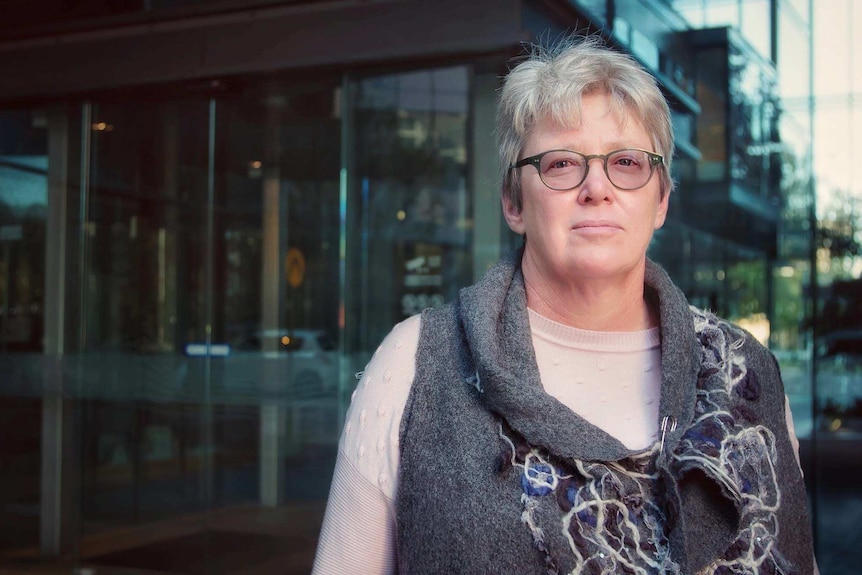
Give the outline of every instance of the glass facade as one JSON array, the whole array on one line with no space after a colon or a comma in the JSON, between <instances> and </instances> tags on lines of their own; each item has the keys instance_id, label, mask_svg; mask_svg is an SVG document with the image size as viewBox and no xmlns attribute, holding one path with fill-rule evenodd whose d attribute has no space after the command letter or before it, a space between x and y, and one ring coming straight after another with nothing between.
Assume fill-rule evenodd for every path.
<instances>
[{"instance_id":1,"label":"glass facade","mask_svg":"<svg viewBox=\"0 0 862 575\"><path fill-rule=\"evenodd\" d=\"M518 45L504 49L442 50L433 54L406 53L357 65L345 51L334 65L234 73L81 93L57 85L55 94L0 104L0 569L50 572L75 568L127 573L306 573L310 570L344 415L360 372L392 325L422 309L447 302L517 242L500 217L493 121L499 79ZM671 102L678 146L670 217L649 248L695 305L709 308L747 328L778 356L794 417L815 524L821 574L852 573L861 558L856 526L860 517L860 423L859 250L852 171L817 180L812 5L800 0L561 2L556 12L519 1L525 22L557 28L523 30L535 38L550 40L570 23L558 20L570 9L654 71ZM161 18L192 18L247 9L241 2L65 2L68 18L40 19L31 7L0 6L0 15L18 15L14 42L50 32ZM821 110L837 133L860 134L846 118L861 118L855 107L827 106ZM388 7L368 7L370 26ZM836 151L852 166L852 144ZM300 15L302 2L279 2L292 10Z\"/></svg>"},{"instance_id":2,"label":"glass facade","mask_svg":"<svg viewBox=\"0 0 862 575\"><path fill-rule=\"evenodd\" d=\"M3 145L0 167L2 263L2 353L0 357L3 437L2 460L12 464L3 475L1 561L11 565L56 554L75 563L170 572L232 572L241 565L281 561L297 573L309 571L343 419L357 372L395 322L450 299L473 278L472 198L467 191L472 70L466 65L351 78L340 75L299 83L258 79L232 85L229 92L199 95L172 85L124 99L97 99L63 109L7 111L0 116Z\"/></svg>"}]
</instances>

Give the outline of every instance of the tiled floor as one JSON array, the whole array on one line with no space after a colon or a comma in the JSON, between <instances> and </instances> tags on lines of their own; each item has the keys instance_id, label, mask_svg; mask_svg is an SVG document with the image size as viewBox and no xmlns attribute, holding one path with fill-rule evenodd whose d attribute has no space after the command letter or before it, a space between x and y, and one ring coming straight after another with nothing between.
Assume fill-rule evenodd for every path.
<instances>
[{"instance_id":1,"label":"tiled floor","mask_svg":"<svg viewBox=\"0 0 862 575\"><path fill-rule=\"evenodd\" d=\"M194 515L139 527L118 529L87 537L82 544L80 562L62 558L49 561L39 559L35 549L5 556L0 566L0 574L6 575L38 573L42 575L161 575L234 574L238 575L305 574L310 572L324 508L324 502L316 501L305 504L295 504L288 507L270 508L247 506Z\"/></svg>"}]
</instances>

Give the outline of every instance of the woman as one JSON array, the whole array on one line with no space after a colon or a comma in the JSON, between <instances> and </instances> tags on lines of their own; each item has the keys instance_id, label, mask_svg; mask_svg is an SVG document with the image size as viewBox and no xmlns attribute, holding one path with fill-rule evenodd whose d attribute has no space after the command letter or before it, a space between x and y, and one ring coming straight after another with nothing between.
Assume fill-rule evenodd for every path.
<instances>
[{"instance_id":1,"label":"woman","mask_svg":"<svg viewBox=\"0 0 862 575\"><path fill-rule=\"evenodd\" d=\"M813 561L806 497L778 368L773 357L748 334L706 312L692 308L663 271L645 257L652 233L664 223L673 184L669 170L674 147L668 107L653 79L631 59L588 39L531 55L508 74L501 95L498 123L503 168L502 207L510 229L526 237L523 247L491 269L480 283L461 291L457 302L409 319L392 329L364 373L345 424L314 573L811 573Z\"/></svg>"}]
</instances>

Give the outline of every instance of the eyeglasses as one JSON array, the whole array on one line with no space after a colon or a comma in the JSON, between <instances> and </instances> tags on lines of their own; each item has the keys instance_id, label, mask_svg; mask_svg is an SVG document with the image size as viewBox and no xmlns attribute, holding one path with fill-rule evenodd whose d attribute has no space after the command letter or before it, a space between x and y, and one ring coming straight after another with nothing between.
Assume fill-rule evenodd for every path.
<instances>
[{"instance_id":1,"label":"eyeglasses","mask_svg":"<svg viewBox=\"0 0 862 575\"><path fill-rule=\"evenodd\" d=\"M612 185L621 190L635 190L643 187L649 182L657 165L663 164L663 156L645 150L634 148L626 148L603 154L588 155L568 150L552 150L522 159L510 166L510 170L533 164L543 183L552 190L561 191L571 190L581 185L587 177L591 159L602 159L604 171Z\"/></svg>"}]
</instances>

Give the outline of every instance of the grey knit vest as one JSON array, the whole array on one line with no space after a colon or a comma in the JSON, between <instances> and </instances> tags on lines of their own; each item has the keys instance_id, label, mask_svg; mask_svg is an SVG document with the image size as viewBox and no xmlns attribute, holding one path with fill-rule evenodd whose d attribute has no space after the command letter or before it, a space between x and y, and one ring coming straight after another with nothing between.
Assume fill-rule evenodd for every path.
<instances>
[{"instance_id":1,"label":"grey knit vest","mask_svg":"<svg viewBox=\"0 0 862 575\"><path fill-rule=\"evenodd\" d=\"M543 390L532 346L519 251L501 260L478 284L462 290L458 300L442 308L423 312L415 378L401 423L399 485L397 499L397 543L399 572L412 574L653 573L811 573L813 560L806 496L785 423L783 387L774 357L748 334L707 313L692 308L659 266L647 261L646 291L659 310L662 342L661 444L644 453L633 453L614 438L581 418Z\"/></svg>"}]
</instances>

